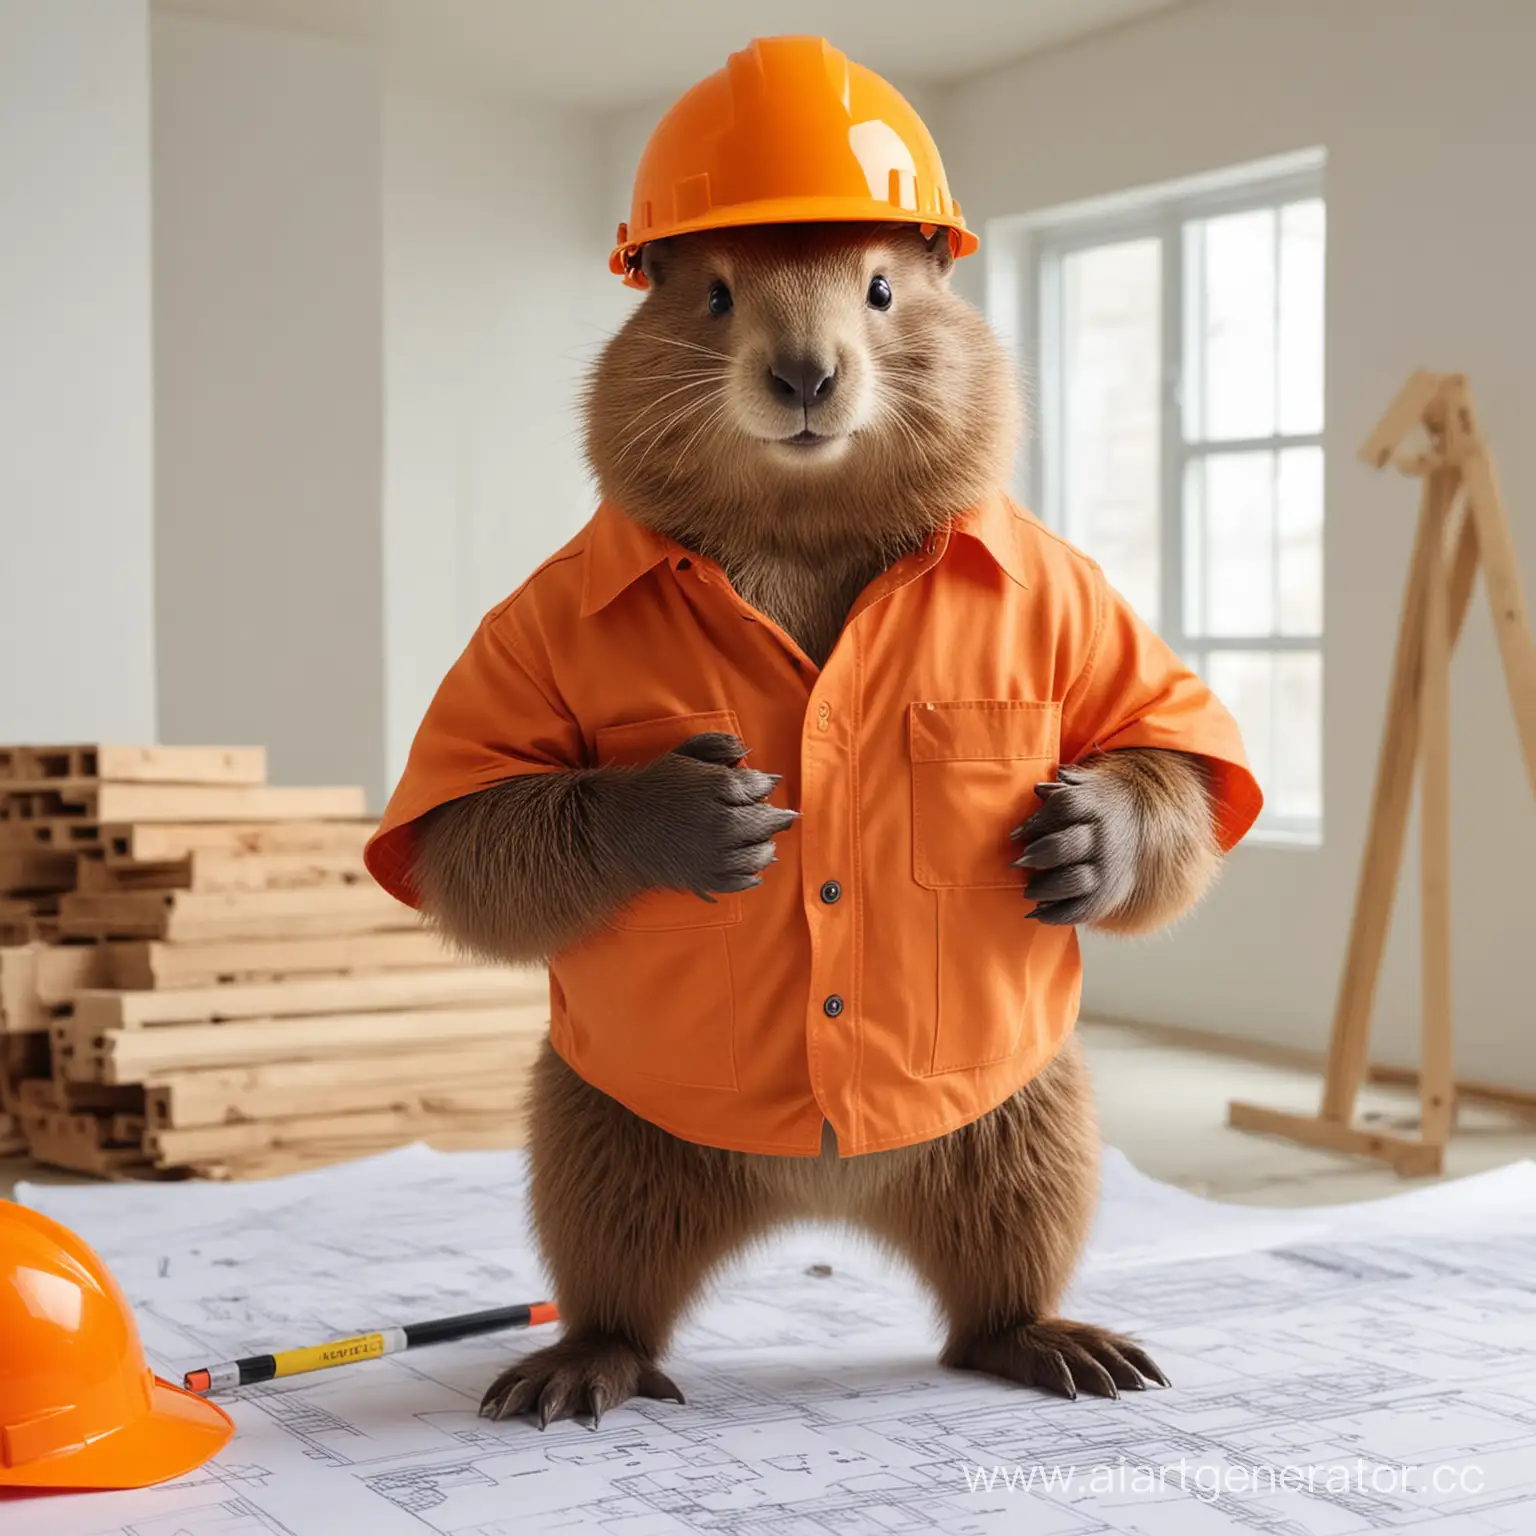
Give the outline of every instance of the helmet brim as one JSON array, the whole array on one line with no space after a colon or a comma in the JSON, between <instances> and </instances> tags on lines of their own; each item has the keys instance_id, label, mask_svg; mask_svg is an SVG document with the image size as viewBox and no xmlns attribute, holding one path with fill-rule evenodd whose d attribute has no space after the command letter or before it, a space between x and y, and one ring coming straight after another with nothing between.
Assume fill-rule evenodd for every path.
<instances>
[{"instance_id":1,"label":"helmet brim","mask_svg":"<svg viewBox=\"0 0 1536 1536\"><path fill-rule=\"evenodd\" d=\"M970 255L979 248L979 237L961 222L934 218L930 213L899 208L885 201L839 197L794 197L723 206L688 219L658 226L641 240L622 243L614 248L609 267L618 276L632 274L632 257L646 244L682 235L741 228L815 223L906 224L951 230L951 247L956 258Z\"/></svg>"},{"instance_id":2,"label":"helmet brim","mask_svg":"<svg viewBox=\"0 0 1536 1536\"><path fill-rule=\"evenodd\" d=\"M79 1448L15 1467L0 1467L0 1488L115 1490L141 1488L175 1479L201 1466L228 1445L236 1430L233 1422L222 1407L156 1377L147 1414Z\"/></svg>"}]
</instances>

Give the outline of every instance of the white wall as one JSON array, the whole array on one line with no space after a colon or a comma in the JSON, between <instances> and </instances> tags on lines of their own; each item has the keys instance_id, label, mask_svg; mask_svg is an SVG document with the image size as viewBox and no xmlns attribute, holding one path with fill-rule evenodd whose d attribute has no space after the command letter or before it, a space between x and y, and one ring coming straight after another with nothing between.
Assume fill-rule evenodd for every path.
<instances>
[{"instance_id":1,"label":"white wall","mask_svg":"<svg viewBox=\"0 0 1536 1536\"><path fill-rule=\"evenodd\" d=\"M156 726L153 639L149 74L147 0L0 0L0 559L0 739L44 742L99 739L151 740Z\"/></svg>"},{"instance_id":2,"label":"white wall","mask_svg":"<svg viewBox=\"0 0 1536 1536\"><path fill-rule=\"evenodd\" d=\"M1250 847L1235 854L1220 892L1175 938L1134 946L1090 945L1086 1009L1314 1046L1324 1043L1341 966L1384 709L1396 620L1415 514L1417 483L1365 470L1353 451L1413 366L1467 370L1495 449L1525 571L1536 574L1536 323L1536 209L1530 193L1536 109L1529 73L1536 54L1536 9L1520 0L1349 0L1223 0L1190 8L972 81L949 97L942 149L970 219L1012 215L1318 144L1328 148L1328 362L1324 846L1319 852ZM1520 762L1482 591L1455 664L1454 936L1458 1071L1536 1087L1530 976L1536 945L1536 816ZM1414 1060L1417 1023L1416 860L1410 856L1376 1015L1379 1057Z\"/></svg>"},{"instance_id":3,"label":"white wall","mask_svg":"<svg viewBox=\"0 0 1536 1536\"><path fill-rule=\"evenodd\" d=\"M514 105L492 96L391 88L385 94L383 115L386 431L384 522L388 772L397 777L429 697L484 613L587 521L595 502L581 456L578 402L581 373L623 312L624 291L605 266L612 232L603 197L603 130L596 117Z\"/></svg>"},{"instance_id":4,"label":"white wall","mask_svg":"<svg viewBox=\"0 0 1536 1536\"><path fill-rule=\"evenodd\" d=\"M381 183L377 77L370 57L357 45L162 13L154 21L155 355L157 382L157 608L162 740L265 743L276 782L363 783L377 804L384 790L381 483L383 449Z\"/></svg>"}]
</instances>

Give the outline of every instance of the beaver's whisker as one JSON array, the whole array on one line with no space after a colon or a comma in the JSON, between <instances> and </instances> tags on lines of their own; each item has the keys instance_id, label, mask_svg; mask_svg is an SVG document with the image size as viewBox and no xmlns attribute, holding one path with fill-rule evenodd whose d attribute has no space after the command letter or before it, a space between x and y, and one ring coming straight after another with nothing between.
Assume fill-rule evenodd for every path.
<instances>
[{"instance_id":1,"label":"beaver's whisker","mask_svg":"<svg viewBox=\"0 0 1536 1536\"><path fill-rule=\"evenodd\" d=\"M636 426L642 419L666 400L686 390L704 387L708 380L700 380L683 384L661 395L643 408L626 422L626 427Z\"/></svg>"},{"instance_id":2,"label":"beaver's whisker","mask_svg":"<svg viewBox=\"0 0 1536 1536\"><path fill-rule=\"evenodd\" d=\"M715 399L716 395L690 398L657 425L653 424L636 432L628 441L617 462L622 463L632 450L639 446L639 460L643 461L652 448L666 433L687 420L690 414L701 411Z\"/></svg>"},{"instance_id":3,"label":"beaver's whisker","mask_svg":"<svg viewBox=\"0 0 1536 1536\"><path fill-rule=\"evenodd\" d=\"M729 400L724 400L697 426L687 441L674 457L672 466L663 487L670 485L684 456L697 438L704 431L726 411L729 405Z\"/></svg>"},{"instance_id":4,"label":"beaver's whisker","mask_svg":"<svg viewBox=\"0 0 1536 1536\"><path fill-rule=\"evenodd\" d=\"M691 350L728 363L732 361L730 354L679 338L665 336L657 334L650 334L647 339Z\"/></svg>"}]
</instances>

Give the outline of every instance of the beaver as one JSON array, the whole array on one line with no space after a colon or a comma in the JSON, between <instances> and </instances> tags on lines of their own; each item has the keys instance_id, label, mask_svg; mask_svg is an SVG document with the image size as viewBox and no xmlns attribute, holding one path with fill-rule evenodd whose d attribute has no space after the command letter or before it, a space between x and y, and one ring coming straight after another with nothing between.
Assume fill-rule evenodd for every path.
<instances>
[{"instance_id":1,"label":"beaver","mask_svg":"<svg viewBox=\"0 0 1536 1536\"><path fill-rule=\"evenodd\" d=\"M605 501L723 572L751 613L773 622L819 665L832 656L860 592L1007 481L1022 427L1020 397L1006 352L982 316L950 287L951 242L915 225L808 224L681 234L644 247L645 298L600 354L585 394L586 452ZM1168 1384L1149 1354L1134 1339L1056 1312L1085 1240L1096 1197L1098 1133L1081 1049L1070 1034L1041 1071L989 1112L927 1142L845 1157L825 1120L820 1156L777 1156L698 1144L661 1128L590 1084L547 1044L532 1076L530 1210L565 1325L561 1340L514 1361L485 1392L482 1415L599 1418L630 1397L684 1398L660 1363L678 1321L720 1264L777 1224L808 1218L851 1223L909 1262L937 1300L947 1332L942 1362L1072 1398ZM579 945L643 892L666 890L751 903L798 811L773 802L784 764L757 763L751 741L710 729L641 764L576 765L518 776L435 807L416 824L413 878L424 911L467 952L502 962L535 962ZM1014 830L1021 933L1027 921L1143 934L1184 914L1209 887L1221 864L1208 760L1172 748L1139 746L1088 752L1035 787L1039 807Z\"/></svg>"}]
</instances>

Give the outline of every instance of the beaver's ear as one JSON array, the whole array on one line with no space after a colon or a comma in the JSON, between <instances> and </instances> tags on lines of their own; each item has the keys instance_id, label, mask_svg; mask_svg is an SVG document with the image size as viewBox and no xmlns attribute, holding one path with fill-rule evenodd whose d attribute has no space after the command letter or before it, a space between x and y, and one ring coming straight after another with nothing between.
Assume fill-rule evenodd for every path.
<instances>
[{"instance_id":1,"label":"beaver's ear","mask_svg":"<svg viewBox=\"0 0 1536 1536\"><path fill-rule=\"evenodd\" d=\"M663 240L647 243L640 253L642 273L653 287L659 287L666 281L671 265L670 241Z\"/></svg>"},{"instance_id":2,"label":"beaver's ear","mask_svg":"<svg viewBox=\"0 0 1536 1536\"><path fill-rule=\"evenodd\" d=\"M950 231L946 228L940 228L924 240L925 249L936 274L946 280L954 262L954 256L950 239Z\"/></svg>"}]
</instances>

